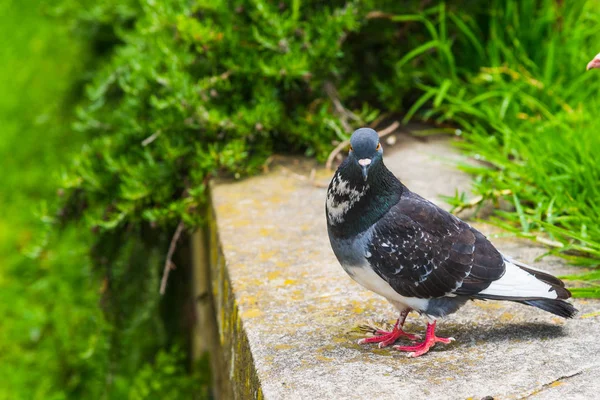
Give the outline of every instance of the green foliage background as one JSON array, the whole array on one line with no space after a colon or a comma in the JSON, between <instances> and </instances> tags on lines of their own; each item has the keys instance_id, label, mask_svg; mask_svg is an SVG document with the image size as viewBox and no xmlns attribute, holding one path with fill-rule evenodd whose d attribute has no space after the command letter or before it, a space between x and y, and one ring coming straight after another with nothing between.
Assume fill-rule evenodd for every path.
<instances>
[{"instance_id":1,"label":"green foliage background","mask_svg":"<svg viewBox=\"0 0 600 400\"><path fill-rule=\"evenodd\" d=\"M404 122L416 118L442 126L459 127L466 140L466 147L495 168L475 171L480 177L478 190L489 197L502 192L523 211L519 221L523 231L544 229L564 240L563 247L581 246L588 235L596 239L579 249L594 257L598 254L596 224L598 209L590 199L598 199L593 149L597 148L593 114L597 104L598 76L582 72L593 51L599 27L595 1L564 5L553 1L494 1L487 5L458 1L433 5L427 2L363 1L315 2L305 1L194 1L105 1L94 7L81 6L80 2L62 2L65 15L75 15L79 28L96 40L98 33L112 29L114 46L87 88L87 99L79 109L76 130L91 138L62 182L67 194L64 211L66 220L84 216L89 225L105 233L116 232L129 224L172 229L179 220L191 228L199 223L197 209L205 204L207 178L220 172L238 177L259 172L273 152L301 152L323 160L336 142L348 137L340 118L357 128L387 111L405 111ZM585 209L571 226L574 211L569 205L573 198ZM580 234L576 236L547 227L548 223ZM555 218L569 215L557 225ZM348 110L341 112L337 100Z\"/></svg>"},{"instance_id":2,"label":"green foliage background","mask_svg":"<svg viewBox=\"0 0 600 400\"><path fill-rule=\"evenodd\" d=\"M3 44L2 87L9 90L0 99L2 130L0 145L6 183L0 197L0 238L3 269L0 290L0 374L8 378L0 388L0 398L175 398L205 395L206 374L184 357L187 347L185 309L185 274L180 268L171 277L167 296L162 300L157 293L161 266L176 225L182 221L189 230L200 225L210 177L219 174L238 178L260 172L274 152L299 152L323 161L335 145L348 137L349 129L364 125L389 112L401 112L405 122L416 118L463 137L462 147L488 164L481 168L464 167L475 175L475 191L484 199L511 201L515 210L495 213L495 221L516 234L549 243L554 251L577 263L596 267L600 258L600 206L597 121L599 78L595 72L584 73L585 65L597 51L600 11L598 1L560 2L545 0L474 2L385 1L147 0L53 0L40 10L33 1L0 5L0 37L21 36ZM588 281L575 295L599 296L597 272L572 278ZM42 198L48 203L41 207L42 223L30 210ZM452 201L458 207L470 206L459 193ZM54 14L54 20L44 18L39 11Z\"/></svg>"},{"instance_id":3,"label":"green foliage background","mask_svg":"<svg viewBox=\"0 0 600 400\"><path fill-rule=\"evenodd\" d=\"M40 7L38 0L0 2L0 124L0 158L2 162L2 186L0 190L0 366L0 399L58 399L73 398L152 399L206 398L207 373L203 364L190 374L184 338L171 332L180 328L162 315L156 289L160 278L158 268L148 268L148 263L155 265L164 261L163 247L157 246L140 252L140 242L135 236L128 237L121 248L111 254L111 265L120 284L112 286L123 294L117 298L108 296L106 270L88 255L97 238L84 222L56 228L56 210L64 195L59 186L60 179L70 161L88 138L72 130L73 109L84 93L84 85L114 37L107 41L99 35L92 44L84 37L74 37L72 27L48 16L50 9ZM131 275L141 277L137 283L127 285ZM153 239L160 242L160 234Z\"/></svg>"}]
</instances>

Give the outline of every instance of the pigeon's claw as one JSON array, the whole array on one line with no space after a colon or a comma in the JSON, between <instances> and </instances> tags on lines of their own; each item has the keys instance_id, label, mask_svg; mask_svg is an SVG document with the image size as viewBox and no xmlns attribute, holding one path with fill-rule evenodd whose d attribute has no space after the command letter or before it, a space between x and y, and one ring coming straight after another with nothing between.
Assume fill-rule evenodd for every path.
<instances>
[{"instance_id":1,"label":"pigeon's claw","mask_svg":"<svg viewBox=\"0 0 600 400\"><path fill-rule=\"evenodd\" d=\"M394 343L399 339L403 337L415 341L421 339L421 336L405 332L396 324L392 330L393 331L375 330L375 336L364 338L359 340L357 344L378 343L378 348L382 348L390 345Z\"/></svg>"},{"instance_id":2,"label":"pigeon's claw","mask_svg":"<svg viewBox=\"0 0 600 400\"><path fill-rule=\"evenodd\" d=\"M437 343L441 343L448 344L456 339L452 338L443 338L435 336L435 329L436 323L434 322L431 324L428 323L426 337L424 341L415 345L411 346L394 346L393 348L400 351L404 351L409 352L408 357L418 357L426 353Z\"/></svg>"}]
</instances>

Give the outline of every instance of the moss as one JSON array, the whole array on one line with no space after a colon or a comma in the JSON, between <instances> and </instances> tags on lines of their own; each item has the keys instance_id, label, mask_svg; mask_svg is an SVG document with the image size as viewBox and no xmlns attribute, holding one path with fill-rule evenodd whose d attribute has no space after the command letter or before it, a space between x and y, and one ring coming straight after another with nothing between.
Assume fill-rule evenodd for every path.
<instances>
[{"instance_id":1,"label":"moss","mask_svg":"<svg viewBox=\"0 0 600 400\"><path fill-rule=\"evenodd\" d=\"M231 289L232 287L219 239L214 213L211 208L209 219L210 275L211 273L214 302L217 317L216 321L220 338L220 348L212 350L212 356L219 358L219 370L212 372L227 384L219 388L220 394L224 399L230 396L241 399L262 399L263 395L246 333L244 329L242 318L251 318L258 317L263 314L259 309L251 308L240 314L236 298Z\"/></svg>"}]
</instances>

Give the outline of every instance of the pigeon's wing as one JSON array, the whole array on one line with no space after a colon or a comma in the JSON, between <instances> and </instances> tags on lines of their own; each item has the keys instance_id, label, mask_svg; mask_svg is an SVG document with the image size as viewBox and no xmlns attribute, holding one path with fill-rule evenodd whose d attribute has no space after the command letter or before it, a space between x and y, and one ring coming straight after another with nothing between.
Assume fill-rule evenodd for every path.
<instances>
[{"instance_id":1,"label":"pigeon's wing","mask_svg":"<svg viewBox=\"0 0 600 400\"><path fill-rule=\"evenodd\" d=\"M402 296L409 297L426 298L439 297L450 294L463 295L473 295L483 290L505 273L504 258L482 234L454 216L415 194L409 192L375 225L369 248L369 261L374 271Z\"/></svg>"}]
</instances>

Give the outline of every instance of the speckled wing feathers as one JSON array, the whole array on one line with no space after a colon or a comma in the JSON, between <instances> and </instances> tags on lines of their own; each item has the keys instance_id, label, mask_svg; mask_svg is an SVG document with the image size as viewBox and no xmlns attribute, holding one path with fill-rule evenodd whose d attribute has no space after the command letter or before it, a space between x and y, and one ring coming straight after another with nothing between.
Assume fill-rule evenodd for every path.
<instances>
[{"instance_id":1,"label":"speckled wing feathers","mask_svg":"<svg viewBox=\"0 0 600 400\"><path fill-rule=\"evenodd\" d=\"M450 295L473 295L486 288L492 281L500 278L504 272L504 261L501 255L482 234L449 213L444 212L432 203L413 193L407 191L401 199L375 226L369 249L369 262L377 274L390 284L395 291L404 297L432 298Z\"/></svg>"}]
</instances>

